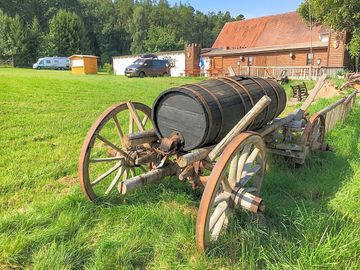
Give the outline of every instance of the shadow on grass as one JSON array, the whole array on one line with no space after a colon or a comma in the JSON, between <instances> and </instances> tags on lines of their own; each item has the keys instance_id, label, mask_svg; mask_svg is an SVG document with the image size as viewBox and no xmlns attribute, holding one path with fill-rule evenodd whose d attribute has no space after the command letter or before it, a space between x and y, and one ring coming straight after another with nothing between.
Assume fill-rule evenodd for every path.
<instances>
[{"instance_id":1,"label":"shadow on grass","mask_svg":"<svg viewBox=\"0 0 360 270\"><path fill-rule=\"evenodd\" d=\"M185 265L188 259L186 242L191 241L190 252L195 252L194 228L197 208L201 198L201 190L193 191L190 185L173 178L138 190L124 197L113 197L109 200L90 203L81 195L79 186L70 194L53 201L44 201L44 204L35 206L28 212L14 215L0 221L0 244L3 248L3 253L0 258L0 264L16 265L26 268L34 262L38 264L44 260L44 269L53 259L63 256L59 262L63 265L69 264L71 268L77 269L85 265L94 265L95 269L110 269L115 266L125 266L144 269L154 261L162 252L161 248L167 249L166 260L177 258ZM264 268L271 264L281 263L296 266L300 256L321 256L318 246L324 232L331 238L337 236L344 226L352 223L329 208L328 204L345 180L349 178L355 173L349 163L359 157L358 149L360 134L360 126L356 123L360 116L360 108L355 108L345 125L341 125L327 136L328 141L335 151L311 155L304 166L296 167L282 157L272 156L268 158L268 170L264 180L263 196L266 206L265 214L256 216L237 210L228 226L228 233L207 251L207 260L221 260L222 265L236 265L240 268ZM173 207L188 207L192 211L184 213ZM162 245L157 242L165 240L174 242ZM334 252L340 253L339 248L330 245Z\"/></svg>"},{"instance_id":2,"label":"shadow on grass","mask_svg":"<svg viewBox=\"0 0 360 270\"><path fill-rule=\"evenodd\" d=\"M334 150L310 155L303 166L296 166L290 161L279 156L269 156L267 161L268 165L268 170L265 176L263 190L263 196L266 206L265 212L255 217L247 213L238 213L228 227L231 232L208 250L209 258L224 257L232 261L245 260L255 262L254 268L264 268L268 264L280 262L297 264L302 252L300 246L313 246L315 250L325 233L330 237L336 238L344 226L355 223L329 207L329 203L347 179L348 180L355 174L350 162L359 158L359 150L360 126L357 121L360 117L360 107L355 107L345 124L339 123L336 129L327 135L327 140ZM342 262L328 262L329 265ZM314 255L309 250L309 257ZM351 198L344 198L344 200L351 200ZM264 251L272 255L265 255Z\"/></svg>"}]
</instances>

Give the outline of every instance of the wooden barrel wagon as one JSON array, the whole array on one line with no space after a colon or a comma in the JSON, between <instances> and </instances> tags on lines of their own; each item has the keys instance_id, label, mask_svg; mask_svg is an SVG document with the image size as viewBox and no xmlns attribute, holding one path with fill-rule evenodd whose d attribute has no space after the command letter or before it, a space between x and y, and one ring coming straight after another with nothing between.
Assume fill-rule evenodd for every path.
<instances>
[{"instance_id":1,"label":"wooden barrel wagon","mask_svg":"<svg viewBox=\"0 0 360 270\"><path fill-rule=\"evenodd\" d=\"M118 194L123 195L151 183L160 181L167 176L177 176L180 181L188 180L194 188L204 187L197 218L196 229L197 248L203 252L211 241L216 241L225 231L234 209L243 209L256 213L264 211L264 203L260 196L265 171L266 153L271 152L289 157L298 163L303 163L307 154L312 151L323 150L328 147L324 144L325 120L324 114L315 114L307 121L305 113L326 78L321 78L300 109L283 118L277 118L286 106L286 95L282 86L271 80L252 77L231 77L207 80L196 84L183 85L164 92L155 100L152 110L146 105L136 102L122 102L111 107L101 114L92 126L86 137L81 151L79 163L79 179L84 194L90 201L96 201Z\"/></svg>"}]
</instances>

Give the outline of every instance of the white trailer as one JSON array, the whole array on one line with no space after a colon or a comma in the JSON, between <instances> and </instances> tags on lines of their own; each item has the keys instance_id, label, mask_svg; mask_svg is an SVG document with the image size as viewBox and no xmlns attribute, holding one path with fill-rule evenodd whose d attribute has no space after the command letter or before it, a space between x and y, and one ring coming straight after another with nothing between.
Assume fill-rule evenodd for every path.
<instances>
[{"instance_id":1,"label":"white trailer","mask_svg":"<svg viewBox=\"0 0 360 270\"><path fill-rule=\"evenodd\" d=\"M45 57L43 58L39 58L38 61L34 64L33 65L33 69L45 69L64 70L69 70L70 68L70 62L69 58L65 57Z\"/></svg>"}]
</instances>

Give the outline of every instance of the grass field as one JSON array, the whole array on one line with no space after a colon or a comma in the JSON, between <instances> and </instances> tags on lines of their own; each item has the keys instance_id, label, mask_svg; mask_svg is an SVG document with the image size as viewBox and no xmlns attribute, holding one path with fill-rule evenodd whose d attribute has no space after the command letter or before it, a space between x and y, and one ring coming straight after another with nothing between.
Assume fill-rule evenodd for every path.
<instances>
[{"instance_id":1,"label":"grass field","mask_svg":"<svg viewBox=\"0 0 360 270\"><path fill-rule=\"evenodd\" d=\"M325 138L334 151L312 156L303 167L297 167L280 157L269 157L262 196L267 206L264 216L265 221L260 224L246 214L241 219L241 226L232 229L238 232L232 241L218 244L206 256L197 253L195 243L195 228L197 209L201 196L200 192L193 192L190 186L174 178L140 190L128 196L125 204L93 204L86 201L80 190L77 178L77 165L79 153L83 140L89 128L98 115L109 106L120 101L131 99L150 105L159 92L170 87L199 80L186 78L158 78L130 79L108 75L74 76L70 72L40 71L17 69L0 69L0 269L360 269L360 154L360 106L356 106L345 123L341 123ZM331 101L321 100L311 108L312 113Z\"/></svg>"}]
</instances>

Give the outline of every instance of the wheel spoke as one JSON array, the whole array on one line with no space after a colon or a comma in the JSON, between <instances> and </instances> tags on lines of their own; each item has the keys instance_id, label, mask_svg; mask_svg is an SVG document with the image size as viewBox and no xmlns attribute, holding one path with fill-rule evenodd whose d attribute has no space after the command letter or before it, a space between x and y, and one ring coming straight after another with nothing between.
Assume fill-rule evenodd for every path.
<instances>
[{"instance_id":1,"label":"wheel spoke","mask_svg":"<svg viewBox=\"0 0 360 270\"><path fill-rule=\"evenodd\" d=\"M243 176L245 171L249 171L253 164L253 163L257 157L257 155L258 155L260 151L259 149L255 147L255 148L251 153L247 159L243 168L243 172L241 176L242 178Z\"/></svg>"},{"instance_id":2,"label":"wheel spoke","mask_svg":"<svg viewBox=\"0 0 360 270\"><path fill-rule=\"evenodd\" d=\"M252 145L246 145L243 150L238 162L237 168L236 179L238 179L240 178L246 161L249 155L250 151Z\"/></svg>"},{"instance_id":3,"label":"wheel spoke","mask_svg":"<svg viewBox=\"0 0 360 270\"><path fill-rule=\"evenodd\" d=\"M236 176L238 163L239 157L237 154L232 160L230 165L228 181L231 186L234 186L236 182Z\"/></svg>"},{"instance_id":4,"label":"wheel spoke","mask_svg":"<svg viewBox=\"0 0 360 270\"><path fill-rule=\"evenodd\" d=\"M121 160L124 158L122 157L110 157L106 158L98 158L90 159L89 162L93 163L104 162L108 162Z\"/></svg>"},{"instance_id":5,"label":"wheel spoke","mask_svg":"<svg viewBox=\"0 0 360 270\"><path fill-rule=\"evenodd\" d=\"M123 138L124 138L124 135L121 127L117 117L118 116L114 115L113 118L114 121L116 126L119 137L121 144L124 147L125 146Z\"/></svg>"},{"instance_id":6,"label":"wheel spoke","mask_svg":"<svg viewBox=\"0 0 360 270\"><path fill-rule=\"evenodd\" d=\"M212 232L211 236L211 240L215 241L217 240L222 228L224 224L226 219L227 219L227 211L225 210L220 217L214 226L213 232Z\"/></svg>"},{"instance_id":7,"label":"wheel spoke","mask_svg":"<svg viewBox=\"0 0 360 270\"><path fill-rule=\"evenodd\" d=\"M260 152L259 148L255 147L255 148L251 153L247 160L246 159L246 164L252 164L256 158L259 152Z\"/></svg>"},{"instance_id":8,"label":"wheel spoke","mask_svg":"<svg viewBox=\"0 0 360 270\"><path fill-rule=\"evenodd\" d=\"M133 134L134 132L134 122L133 118L131 114L129 114L129 134Z\"/></svg>"},{"instance_id":9,"label":"wheel spoke","mask_svg":"<svg viewBox=\"0 0 360 270\"><path fill-rule=\"evenodd\" d=\"M132 118L135 122L137 126L139 131L142 132L145 130L143 125L137 112L135 108L134 109L134 105L130 102L127 102L127 104L130 114Z\"/></svg>"},{"instance_id":10,"label":"wheel spoke","mask_svg":"<svg viewBox=\"0 0 360 270\"><path fill-rule=\"evenodd\" d=\"M228 207L228 203L225 201L218 204L210 218L209 225L209 230L211 231L214 227L216 223L224 212Z\"/></svg>"},{"instance_id":11,"label":"wheel spoke","mask_svg":"<svg viewBox=\"0 0 360 270\"><path fill-rule=\"evenodd\" d=\"M145 128L147 121L149 117L146 115L145 115L142 121L142 124L144 128Z\"/></svg>"},{"instance_id":12,"label":"wheel spoke","mask_svg":"<svg viewBox=\"0 0 360 270\"><path fill-rule=\"evenodd\" d=\"M247 171L249 172L244 171L244 175L241 179L238 185L240 187L245 186L250 179L261 169L261 166L259 165L254 166L250 171Z\"/></svg>"},{"instance_id":13,"label":"wheel spoke","mask_svg":"<svg viewBox=\"0 0 360 270\"><path fill-rule=\"evenodd\" d=\"M228 201L228 200L230 197L231 193L225 192L220 193L222 194L217 195L215 199L214 200L213 206L214 204L214 206L224 201Z\"/></svg>"},{"instance_id":14,"label":"wheel spoke","mask_svg":"<svg viewBox=\"0 0 360 270\"><path fill-rule=\"evenodd\" d=\"M129 169L127 167L124 171L123 176L123 181L127 180L128 176Z\"/></svg>"},{"instance_id":15,"label":"wheel spoke","mask_svg":"<svg viewBox=\"0 0 360 270\"><path fill-rule=\"evenodd\" d=\"M121 166L118 171L114 178L110 184L108 188L105 193L105 195L108 195L112 190L115 186L118 181L123 173L124 173L125 169L125 167L123 166Z\"/></svg>"},{"instance_id":16,"label":"wheel spoke","mask_svg":"<svg viewBox=\"0 0 360 270\"><path fill-rule=\"evenodd\" d=\"M107 171L92 182L91 183L92 186L96 185L98 183L112 173L116 170L120 168L122 164L122 162L118 162L117 164Z\"/></svg>"},{"instance_id":17,"label":"wheel spoke","mask_svg":"<svg viewBox=\"0 0 360 270\"><path fill-rule=\"evenodd\" d=\"M126 153L121 149L105 138L103 137L99 134L98 133L97 138L98 138L103 142L121 154L121 155L126 156Z\"/></svg>"}]
</instances>

